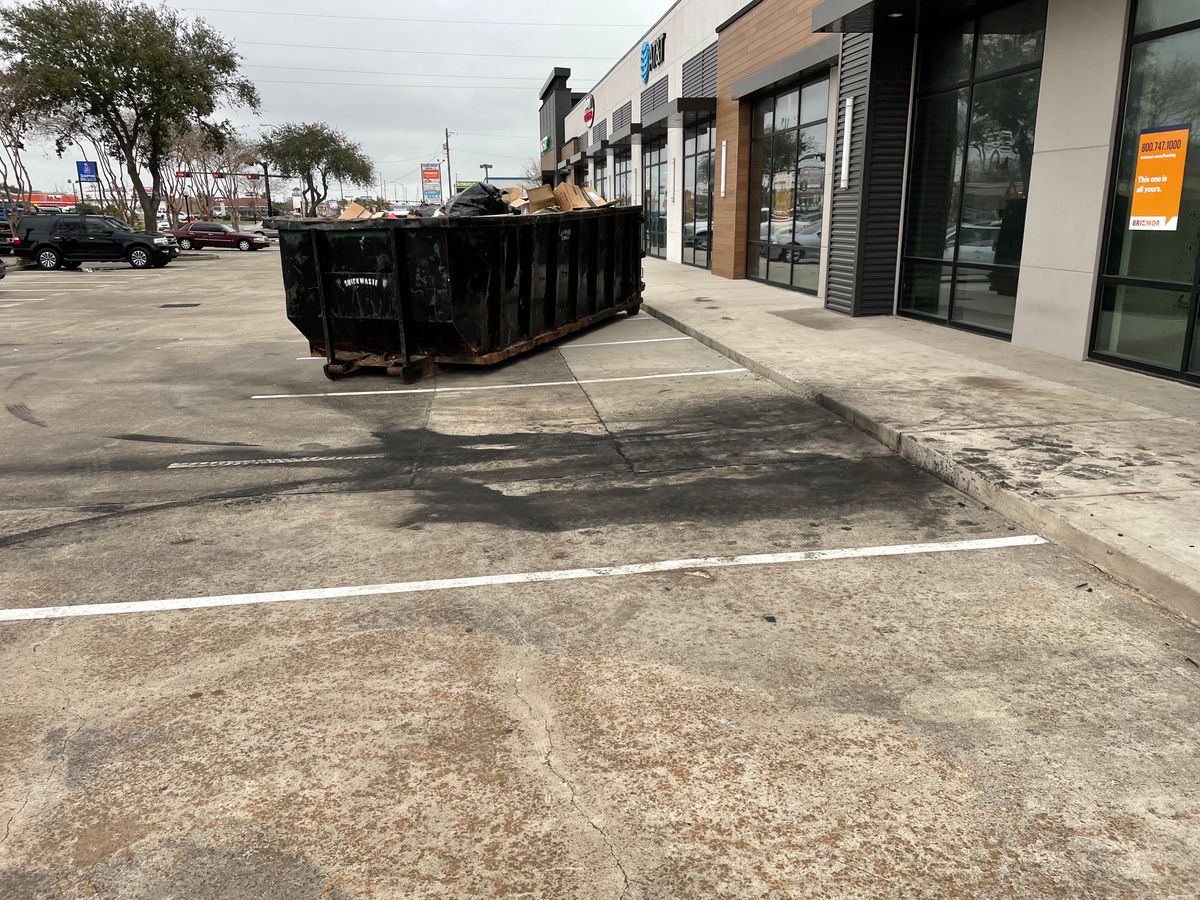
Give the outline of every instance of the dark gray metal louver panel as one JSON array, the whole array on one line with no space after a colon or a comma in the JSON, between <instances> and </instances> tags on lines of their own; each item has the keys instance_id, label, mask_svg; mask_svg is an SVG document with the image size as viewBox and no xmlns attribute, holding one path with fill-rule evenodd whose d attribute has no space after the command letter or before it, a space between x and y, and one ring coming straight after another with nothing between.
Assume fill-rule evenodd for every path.
<instances>
[{"instance_id":1,"label":"dark gray metal louver panel","mask_svg":"<svg viewBox=\"0 0 1200 900\"><path fill-rule=\"evenodd\" d=\"M682 97L704 98L717 97L717 76L718 44L715 42L685 62L682 69Z\"/></svg>"},{"instance_id":2,"label":"dark gray metal louver panel","mask_svg":"<svg viewBox=\"0 0 1200 900\"><path fill-rule=\"evenodd\" d=\"M641 92L641 100L640 111L643 116L650 111L665 103L668 97L668 78L665 76Z\"/></svg>"},{"instance_id":3,"label":"dark gray metal louver panel","mask_svg":"<svg viewBox=\"0 0 1200 900\"><path fill-rule=\"evenodd\" d=\"M613 113L612 119L614 132L619 131L630 126L631 122L632 101L628 101Z\"/></svg>"}]
</instances>

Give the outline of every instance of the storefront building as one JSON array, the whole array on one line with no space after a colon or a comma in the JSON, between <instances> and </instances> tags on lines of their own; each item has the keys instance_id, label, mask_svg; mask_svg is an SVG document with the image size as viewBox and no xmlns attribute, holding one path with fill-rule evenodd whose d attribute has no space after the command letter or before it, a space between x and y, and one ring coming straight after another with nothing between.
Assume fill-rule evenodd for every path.
<instances>
[{"instance_id":1,"label":"storefront building","mask_svg":"<svg viewBox=\"0 0 1200 900\"><path fill-rule=\"evenodd\" d=\"M542 160L546 180L588 181L606 195L645 207L647 255L817 296L830 309L850 315L896 315L984 334L1070 358L1087 358L1200 385L1200 4L1193 0L865 0L679 0L588 94L574 94L564 116L543 116L543 133L560 126L562 136Z\"/></svg>"}]
</instances>

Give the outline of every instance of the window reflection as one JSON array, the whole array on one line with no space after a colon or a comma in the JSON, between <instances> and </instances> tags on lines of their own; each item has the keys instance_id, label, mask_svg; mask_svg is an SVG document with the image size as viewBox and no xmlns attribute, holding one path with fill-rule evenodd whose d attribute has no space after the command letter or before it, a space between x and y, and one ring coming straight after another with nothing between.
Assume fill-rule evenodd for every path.
<instances>
[{"instance_id":1,"label":"window reflection","mask_svg":"<svg viewBox=\"0 0 1200 900\"><path fill-rule=\"evenodd\" d=\"M900 306L903 311L1001 334L1011 334L1022 248L1039 89L1046 0L1025 0L923 39L919 59L920 72L905 237L905 257Z\"/></svg>"},{"instance_id":2,"label":"window reflection","mask_svg":"<svg viewBox=\"0 0 1200 900\"><path fill-rule=\"evenodd\" d=\"M750 222L748 239L747 276L815 293L819 287L827 154L828 79L823 79L755 102L754 111L756 133L751 150Z\"/></svg>"}]
</instances>

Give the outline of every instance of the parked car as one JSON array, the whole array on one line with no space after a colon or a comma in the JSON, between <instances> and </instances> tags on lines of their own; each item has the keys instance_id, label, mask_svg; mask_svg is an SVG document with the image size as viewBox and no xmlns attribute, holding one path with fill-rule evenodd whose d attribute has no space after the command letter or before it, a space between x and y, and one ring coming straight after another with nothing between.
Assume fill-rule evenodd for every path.
<instances>
[{"instance_id":1,"label":"parked car","mask_svg":"<svg viewBox=\"0 0 1200 900\"><path fill-rule=\"evenodd\" d=\"M257 250L267 246L269 242L265 236L247 232L235 231L231 226L210 222L192 222L172 232L182 250L189 250L195 248L234 248L244 251Z\"/></svg>"},{"instance_id":2,"label":"parked car","mask_svg":"<svg viewBox=\"0 0 1200 900\"><path fill-rule=\"evenodd\" d=\"M0 281L6 276L6 265L3 260L0 260Z\"/></svg>"},{"instance_id":3,"label":"parked car","mask_svg":"<svg viewBox=\"0 0 1200 900\"><path fill-rule=\"evenodd\" d=\"M134 269L160 268L179 256L179 246L174 237L135 230L126 223L106 216L65 214L39 215L21 217L13 241L15 254L19 257L33 260L41 270L54 270L59 268L76 269L85 261L126 260Z\"/></svg>"},{"instance_id":4,"label":"parked car","mask_svg":"<svg viewBox=\"0 0 1200 900\"><path fill-rule=\"evenodd\" d=\"M268 238L278 238L278 230L275 219L268 219L247 227L247 231L252 234L256 234Z\"/></svg>"},{"instance_id":5,"label":"parked car","mask_svg":"<svg viewBox=\"0 0 1200 900\"><path fill-rule=\"evenodd\" d=\"M10 254L13 250L13 230L11 224L7 221L0 221L0 254Z\"/></svg>"}]
</instances>

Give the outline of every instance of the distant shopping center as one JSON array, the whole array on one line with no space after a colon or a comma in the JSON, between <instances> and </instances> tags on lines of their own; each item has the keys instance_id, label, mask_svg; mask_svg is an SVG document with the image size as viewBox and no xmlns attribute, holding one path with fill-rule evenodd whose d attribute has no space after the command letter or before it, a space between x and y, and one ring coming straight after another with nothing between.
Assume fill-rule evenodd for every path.
<instances>
[{"instance_id":1,"label":"distant shopping center","mask_svg":"<svg viewBox=\"0 0 1200 900\"><path fill-rule=\"evenodd\" d=\"M734 278L751 278L816 296L830 309L853 316L893 314L986 334L1069 358L1088 358L1200 385L1200 5L1194 0L1022 0L1018 2L931 0L680 0L594 85L570 84L570 59L552 71L541 92L541 169L545 182L589 183L607 197L644 205L646 254Z\"/></svg>"}]
</instances>

